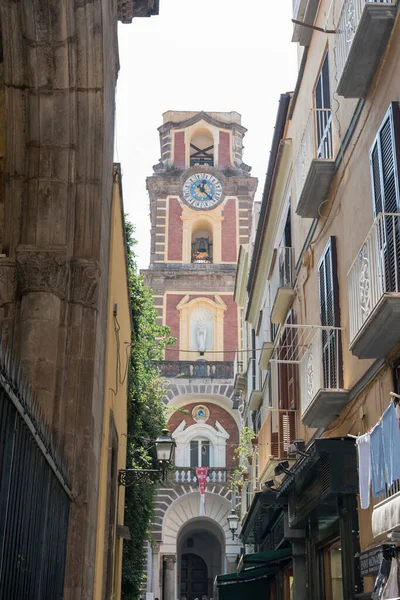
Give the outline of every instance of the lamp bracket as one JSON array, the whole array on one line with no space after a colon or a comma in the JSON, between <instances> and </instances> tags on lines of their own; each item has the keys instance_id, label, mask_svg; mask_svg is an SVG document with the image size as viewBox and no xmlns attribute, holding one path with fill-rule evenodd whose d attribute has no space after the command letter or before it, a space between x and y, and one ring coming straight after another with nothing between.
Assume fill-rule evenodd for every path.
<instances>
[{"instance_id":1,"label":"lamp bracket","mask_svg":"<svg viewBox=\"0 0 400 600\"><path fill-rule=\"evenodd\" d=\"M118 475L118 484L122 486L127 487L137 484L142 483L155 483L159 481L161 474L159 470L153 469L126 469L124 470L119 470Z\"/></svg>"}]
</instances>

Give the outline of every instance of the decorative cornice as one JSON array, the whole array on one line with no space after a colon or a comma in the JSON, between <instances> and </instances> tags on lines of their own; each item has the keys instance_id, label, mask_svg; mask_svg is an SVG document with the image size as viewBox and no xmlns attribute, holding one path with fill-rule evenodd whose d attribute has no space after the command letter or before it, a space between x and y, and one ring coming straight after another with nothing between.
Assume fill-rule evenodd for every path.
<instances>
[{"instance_id":1,"label":"decorative cornice","mask_svg":"<svg viewBox=\"0 0 400 600\"><path fill-rule=\"evenodd\" d=\"M148 17L159 14L159 0L118 0L117 5L118 20L126 24L131 23L133 18L142 17Z\"/></svg>"},{"instance_id":2,"label":"decorative cornice","mask_svg":"<svg viewBox=\"0 0 400 600\"><path fill-rule=\"evenodd\" d=\"M0 306L14 301L15 297L17 279L16 275L15 260L7 258L0 258Z\"/></svg>"},{"instance_id":3,"label":"decorative cornice","mask_svg":"<svg viewBox=\"0 0 400 600\"><path fill-rule=\"evenodd\" d=\"M243 135L247 132L247 129L242 125L235 122L228 123L224 121L221 121L213 117L209 114L203 111L201 111L195 115L179 122L175 122L169 121L160 126L158 130L161 134L172 129L183 129L188 127L198 122L199 121L203 120L209 124L225 130L235 129Z\"/></svg>"},{"instance_id":4,"label":"decorative cornice","mask_svg":"<svg viewBox=\"0 0 400 600\"><path fill-rule=\"evenodd\" d=\"M100 268L97 261L85 259L75 259L71 261L71 300L73 303L82 304L88 307L97 309L98 297L98 292L100 276Z\"/></svg>"},{"instance_id":5,"label":"decorative cornice","mask_svg":"<svg viewBox=\"0 0 400 600\"><path fill-rule=\"evenodd\" d=\"M22 245L17 248L17 274L19 290L21 294L25 294L33 292L49 292L61 298L65 297L67 285L68 274L67 253L66 248L62 247L44 249L36 246L26 245Z\"/></svg>"}]
</instances>

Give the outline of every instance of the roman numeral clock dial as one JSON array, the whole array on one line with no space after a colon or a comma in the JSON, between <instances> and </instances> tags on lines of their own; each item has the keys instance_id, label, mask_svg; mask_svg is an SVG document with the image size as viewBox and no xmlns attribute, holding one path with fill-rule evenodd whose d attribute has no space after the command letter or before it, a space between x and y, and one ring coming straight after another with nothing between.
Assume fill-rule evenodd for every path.
<instances>
[{"instance_id":1,"label":"roman numeral clock dial","mask_svg":"<svg viewBox=\"0 0 400 600\"><path fill-rule=\"evenodd\" d=\"M213 208L221 202L222 198L222 186L219 180L214 176L208 173L198 173L190 176L183 184L183 197L185 202L192 208L198 210L208 210Z\"/></svg>"}]
</instances>

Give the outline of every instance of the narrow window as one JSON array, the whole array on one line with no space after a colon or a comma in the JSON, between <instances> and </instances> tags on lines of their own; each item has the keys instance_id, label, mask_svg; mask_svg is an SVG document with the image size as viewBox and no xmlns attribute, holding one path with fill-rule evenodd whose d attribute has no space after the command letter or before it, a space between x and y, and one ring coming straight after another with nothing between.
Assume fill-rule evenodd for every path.
<instances>
[{"instance_id":1,"label":"narrow window","mask_svg":"<svg viewBox=\"0 0 400 600\"><path fill-rule=\"evenodd\" d=\"M400 141L400 113L398 103L392 103L387 112L370 151L370 162L374 218L376 219L380 213L385 213L377 223L377 236L376 240L378 253L378 258L384 277L382 277L383 292L399 291L399 266L400 248L399 219L397 215L400 211L400 196L399 191L398 168Z\"/></svg>"},{"instance_id":2,"label":"narrow window","mask_svg":"<svg viewBox=\"0 0 400 600\"><path fill-rule=\"evenodd\" d=\"M202 439L200 440L192 440L190 443L190 468L201 467L211 467L210 452L210 441Z\"/></svg>"},{"instance_id":3,"label":"narrow window","mask_svg":"<svg viewBox=\"0 0 400 600\"><path fill-rule=\"evenodd\" d=\"M322 159L330 159L333 157L332 138L332 126L331 103L329 72L329 68L328 51L324 59L320 72L318 76L314 92L315 121L316 143L317 146L316 151L317 158Z\"/></svg>"},{"instance_id":4,"label":"narrow window","mask_svg":"<svg viewBox=\"0 0 400 600\"><path fill-rule=\"evenodd\" d=\"M340 326L340 316L338 294L336 247L336 239L331 237L325 249L320 261L318 269L321 325L324 327L332 327L332 329L324 329L322 332L322 350L324 381L324 387L328 389L334 389L340 387L340 377L341 369L339 368L340 362L340 341L337 328Z\"/></svg>"}]
</instances>

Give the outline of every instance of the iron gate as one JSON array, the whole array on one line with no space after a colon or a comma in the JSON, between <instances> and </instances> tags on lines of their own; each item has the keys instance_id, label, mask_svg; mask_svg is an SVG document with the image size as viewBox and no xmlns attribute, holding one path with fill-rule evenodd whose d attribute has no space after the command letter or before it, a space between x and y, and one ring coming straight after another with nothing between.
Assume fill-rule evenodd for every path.
<instances>
[{"instance_id":1,"label":"iron gate","mask_svg":"<svg viewBox=\"0 0 400 600\"><path fill-rule=\"evenodd\" d=\"M43 421L38 404L27 386L23 384L22 378L17 382L8 377L1 357L0 386L0 600L59 600L63 598L63 592L69 512L71 496L69 487L48 429ZM24 390L22 395L17 389Z\"/></svg>"}]
</instances>

